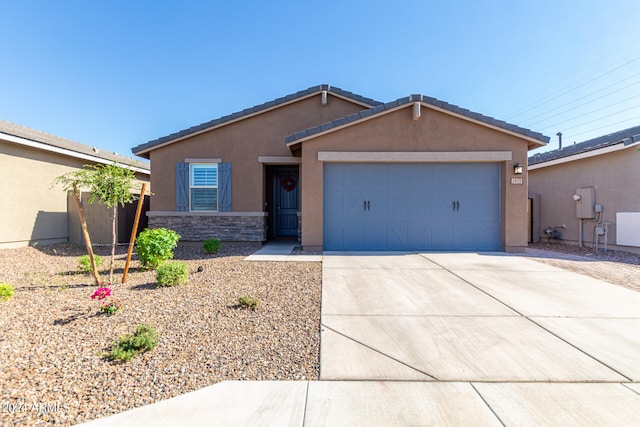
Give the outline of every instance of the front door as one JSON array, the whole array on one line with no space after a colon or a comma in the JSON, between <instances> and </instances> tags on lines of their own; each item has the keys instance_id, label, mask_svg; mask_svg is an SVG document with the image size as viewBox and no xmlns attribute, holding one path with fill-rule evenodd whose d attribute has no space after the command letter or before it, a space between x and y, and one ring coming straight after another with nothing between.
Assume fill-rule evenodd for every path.
<instances>
[{"instance_id":1,"label":"front door","mask_svg":"<svg viewBox=\"0 0 640 427\"><path fill-rule=\"evenodd\" d=\"M274 237L289 236L298 236L298 230L299 192L299 176L297 168L283 168L274 173L273 191L274 195Z\"/></svg>"}]
</instances>

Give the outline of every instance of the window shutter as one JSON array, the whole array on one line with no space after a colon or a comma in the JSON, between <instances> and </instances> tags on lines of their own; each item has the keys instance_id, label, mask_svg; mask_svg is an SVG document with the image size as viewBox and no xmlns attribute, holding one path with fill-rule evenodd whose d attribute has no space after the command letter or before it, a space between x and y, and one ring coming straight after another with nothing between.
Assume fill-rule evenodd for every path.
<instances>
[{"instance_id":1,"label":"window shutter","mask_svg":"<svg viewBox=\"0 0 640 427\"><path fill-rule=\"evenodd\" d=\"M184 212L189 210L189 163L176 163L176 211L180 211Z\"/></svg>"},{"instance_id":2,"label":"window shutter","mask_svg":"<svg viewBox=\"0 0 640 427\"><path fill-rule=\"evenodd\" d=\"M231 163L220 163L218 166L218 212L230 212L232 209L231 199L232 195L231 190Z\"/></svg>"}]
</instances>

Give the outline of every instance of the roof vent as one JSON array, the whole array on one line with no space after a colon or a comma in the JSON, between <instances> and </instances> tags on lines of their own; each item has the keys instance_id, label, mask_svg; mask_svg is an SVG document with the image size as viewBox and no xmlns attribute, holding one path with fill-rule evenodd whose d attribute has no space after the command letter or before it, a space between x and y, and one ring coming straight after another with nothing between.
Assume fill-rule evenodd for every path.
<instances>
[{"instance_id":1,"label":"roof vent","mask_svg":"<svg viewBox=\"0 0 640 427\"><path fill-rule=\"evenodd\" d=\"M559 138L559 148L557 149L561 150L562 148L562 132L559 132L556 134Z\"/></svg>"},{"instance_id":2,"label":"roof vent","mask_svg":"<svg viewBox=\"0 0 640 427\"><path fill-rule=\"evenodd\" d=\"M96 153L99 153L100 150L96 147L95 146L91 149Z\"/></svg>"}]
</instances>

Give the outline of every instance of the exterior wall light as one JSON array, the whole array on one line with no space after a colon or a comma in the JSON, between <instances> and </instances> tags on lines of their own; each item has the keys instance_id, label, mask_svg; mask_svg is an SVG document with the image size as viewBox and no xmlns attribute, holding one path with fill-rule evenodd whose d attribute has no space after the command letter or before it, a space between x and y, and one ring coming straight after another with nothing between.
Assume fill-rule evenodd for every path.
<instances>
[{"instance_id":1,"label":"exterior wall light","mask_svg":"<svg viewBox=\"0 0 640 427\"><path fill-rule=\"evenodd\" d=\"M517 163L516 163L513 170L515 175L519 175L523 174L523 167L521 164Z\"/></svg>"}]
</instances>

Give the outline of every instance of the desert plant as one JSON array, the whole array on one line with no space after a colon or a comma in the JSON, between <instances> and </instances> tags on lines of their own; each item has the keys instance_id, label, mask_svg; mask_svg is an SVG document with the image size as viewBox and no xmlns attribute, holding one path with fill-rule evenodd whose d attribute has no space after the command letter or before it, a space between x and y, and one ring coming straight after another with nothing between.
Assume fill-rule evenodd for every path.
<instances>
[{"instance_id":1,"label":"desert plant","mask_svg":"<svg viewBox=\"0 0 640 427\"><path fill-rule=\"evenodd\" d=\"M83 255L78 258L78 266L79 270L86 273L91 273L92 269L91 261L89 255ZM103 258L99 255L94 254L94 259L96 267L100 266L103 262Z\"/></svg>"},{"instance_id":2,"label":"desert plant","mask_svg":"<svg viewBox=\"0 0 640 427\"><path fill-rule=\"evenodd\" d=\"M15 289L13 285L2 282L1 284L0 282L0 301L6 301L10 299L14 294L15 293Z\"/></svg>"},{"instance_id":3,"label":"desert plant","mask_svg":"<svg viewBox=\"0 0 640 427\"><path fill-rule=\"evenodd\" d=\"M156 279L158 286L162 286L165 287L186 284L188 281L188 267L186 263L179 261L172 261L170 262L166 262L158 266L156 272Z\"/></svg>"},{"instance_id":4,"label":"desert plant","mask_svg":"<svg viewBox=\"0 0 640 427\"><path fill-rule=\"evenodd\" d=\"M215 238L209 238L204 240L203 246L206 252L210 254L217 254L221 246L221 242L219 239Z\"/></svg>"},{"instance_id":5,"label":"desert plant","mask_svg":"<svg viewBox=\"0 0 640 427\"><path fill-rule=\"evenodd\" d=\"M156 229L146 229L136 238L136 250L141 262L142 266L149 269L154 269L167 260L173 258L173 249L175 249L180 236L175 231L164 228L158 228Z\"/></svg>"},{"instance_id":6,"label":"desert plant","mask_svg":"<svg viewBox=\"0 0 640 427\"><path fill-rule=\"evenodd\" d=\"M111 352L104 355L107 358L111 360L119 360L124 362L128 362L133 357L139 353L154 349L157 346L159 339L154 329L150 325L140 324L133 335L122 335L111 350Z\"/></svg>"},{"instance_id":7,"label":"desert plant","mask_svg":"<svg viewBox=\"0 0 640 427\"><path fill-rule=\"evenodd\" d=\"M259 304L259 300L258 299L246 296L240 296L237 301L239 305L243 308L248 308L252 310L256 310L257 309Z\"/></svg>"},{"instance_id":8,"label":"desert plant","mask_svg":"<svg viewBox=\"0 0 640 427\"><path fill-rule=\"evenodd\" d=\"M112 298L104 302L103 303L101 307L101 312L109 316L115 314L122 308L122 304L116 299Z\"/></svg>"}]
</instances>

